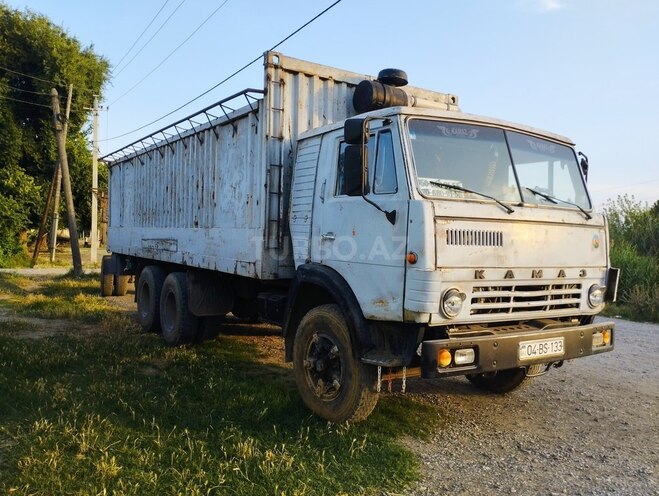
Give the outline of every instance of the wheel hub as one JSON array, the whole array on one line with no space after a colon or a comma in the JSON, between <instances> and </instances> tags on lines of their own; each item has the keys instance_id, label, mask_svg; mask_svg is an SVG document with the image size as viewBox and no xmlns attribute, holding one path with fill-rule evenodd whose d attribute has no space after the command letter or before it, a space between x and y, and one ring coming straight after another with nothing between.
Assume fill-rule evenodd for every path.
<instances>
[{"instance_id":1,"label":"wheel hub","mask_svg":"<svg viewBox=\"0 0 659 496\"><path fill-rule=\"evenodd\" d=\"M321 333L316 333L310 341L307 349L306 358L304 364L306 379L311 388L319 398L325 401L331 401L337 397L341 388L342 366L338 345L334 341L331 336Z\"/></svg>"}]
</instances>

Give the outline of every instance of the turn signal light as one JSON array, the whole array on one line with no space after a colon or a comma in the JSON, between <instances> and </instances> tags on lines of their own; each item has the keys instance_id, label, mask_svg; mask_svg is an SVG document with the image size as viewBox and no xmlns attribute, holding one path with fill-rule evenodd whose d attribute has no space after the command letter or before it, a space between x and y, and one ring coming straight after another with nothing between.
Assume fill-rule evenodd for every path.
<instances>
[{"instance_id":1,"label":"turn signal light","mask_svg":"<svg viewBox=\"0 0 659 496\"><path fill-rule=\"evenodd\" d=\"M437 361L439 366L443 368L447 367L451 364L452 360L452 356L449 350L447 349L442 349L438 352Z\"/></svg>"},{"instance_id":2,"label":"turn signal light","mask_svg":"<svg viewBox=\"0 0 659 496\"><path fill-rule=\"evenodd\" d=\"M592 336L593 347L597 347L608 346L611 344L611 330L601 330L603 331L594 332Z\"/></svg>"},{"instance_id":3,"label":"turn signal light","mask_svg":"<svg viewBox=\"0 0 659 496\"><path fill-rule=\"evenodd\" d=\"M413 252L409 252L407 255L407 262L410 264L416 264L418 260L418 256L417 253Z\"/></svg>"}]
</instances>

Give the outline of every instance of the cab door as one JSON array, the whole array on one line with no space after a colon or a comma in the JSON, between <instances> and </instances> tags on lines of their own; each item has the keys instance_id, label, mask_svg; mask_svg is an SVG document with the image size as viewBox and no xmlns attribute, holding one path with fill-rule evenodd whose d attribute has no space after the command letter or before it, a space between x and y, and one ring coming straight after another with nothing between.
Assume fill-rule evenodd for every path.
<instances>
[{"instance_id":1,"label":"cab door","mask_svg":"<svg viewBox=\"0 0 659 496\"><path fill-rule=\"evenodd\" d=\"M363 198L359 192L348 192L345 187L343 165L345 146L342 130L330 133L323 138L321 158L319 164L312 233L312 261L326 265L334 269L348 282L359 302L366 318L378 320L402 321L408 208L409 195L399 134L396 126L390 122L386 124L371 121L371 133L368 146L369 166L369 184L367 198L386 212L396 212L394 223L390 222L385 214Z\"/></svg>"}]
</instances>

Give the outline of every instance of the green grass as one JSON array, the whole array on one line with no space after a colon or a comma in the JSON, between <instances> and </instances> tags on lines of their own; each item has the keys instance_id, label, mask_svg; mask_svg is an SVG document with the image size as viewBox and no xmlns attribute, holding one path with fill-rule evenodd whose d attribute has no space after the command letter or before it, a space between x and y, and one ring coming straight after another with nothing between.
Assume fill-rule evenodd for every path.
<instances>
[{"instance_id":1,"label":"green grass","mask_svg":"<svg viewBox=\"0 0 659 496\"><path fill-rule=\"evenodd\" d=\"M99 323L117 313L117 309L111 306L107 300L100 297L98 275L93 274L76 277L69 274L53 278L30 278L7 274L0 274L0 295L5 296L0 301L0 305L18 315L51 319L63 319L92 324ZM25 288L37 287L29 291Z\"/></svg>"},{"instance_id":2,"label":"green grass","mask_svg":"<svg viewBox=\"0 0 659 496\"><path fill-rule=\"evenodd\" d=\"M40 268L72 268L72 263L71 246L67 243L58 246L55 255L55 260L51 262L50 257L50 253L44 240L41 246L36 262L34 266ZM32 266L32 259L35 245L31 244L18 250L15 254L8 256L3 256L0 252L0 268L27 268ZM82 262L85 269L100 268L100 264L90 262L90 253L91 249L83 246L82 241L79 244ZM101 246L97 249L99 258L105 253L105 247Z\"/></svg>"},{"instance_id":3,"label":"green grass","mask_svg":"<svg viewBox=\"0 0 659 496\"><path fill-rule=\"evenodd\" d=\"M31 324L16 321L0 322L0 494L158 494L278 495L309 494L372 494L400 490L418 477L418 460L395 440L400 435L426 437L443 421L436 409L402 397L384 397L368 421L354 426L329 424L310 414L298 396L288 370L262 363L257 349L234 336L224 336L198 347L167 348L158 336L139 332L131 319L104 307L103 300L90 306L100 309L99 331L92 334L67 333L40 339L23 339ZM94 299L91 280L64 278L45 284L35 292L68 308ZM24 301L31 301L19 288L27 282L18 278L0 278L3 293L13 286ZM52 306L32 307L29 315L51 316ZM83 312L72 315L73 322L90 322Z\"/></svg>"}]
</instances>

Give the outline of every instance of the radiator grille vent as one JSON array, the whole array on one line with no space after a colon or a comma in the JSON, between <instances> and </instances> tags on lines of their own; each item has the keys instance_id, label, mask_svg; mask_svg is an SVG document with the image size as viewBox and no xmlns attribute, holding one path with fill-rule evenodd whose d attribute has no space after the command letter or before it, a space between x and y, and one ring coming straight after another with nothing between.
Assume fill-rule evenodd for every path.
<instances>
[{"instance_id":1,"label":"radiator grille vent","mask_svg":"<svg viewBox=\"0 0 659 496\"><path fill-rule=\"evenodd\" d=\"M448 246L476 246L499 247L503 246L503 231L479 230L451 229L446 229L446 241Z\"/></svg>"},{"instance_id":2,"label":"radiator grille vent","mask_svg":"<svg viewBox=\"0 0 659 496\"><path fill-rule=\"evenodd\" d=\"M482 287L474 287L472 296L470 313L474 315L481 314L509 314L521 312L544 312L554 310L578 309L582 290L581 284L549 284L547 285L533 285Z\"/></svg>"}]
</instances>

